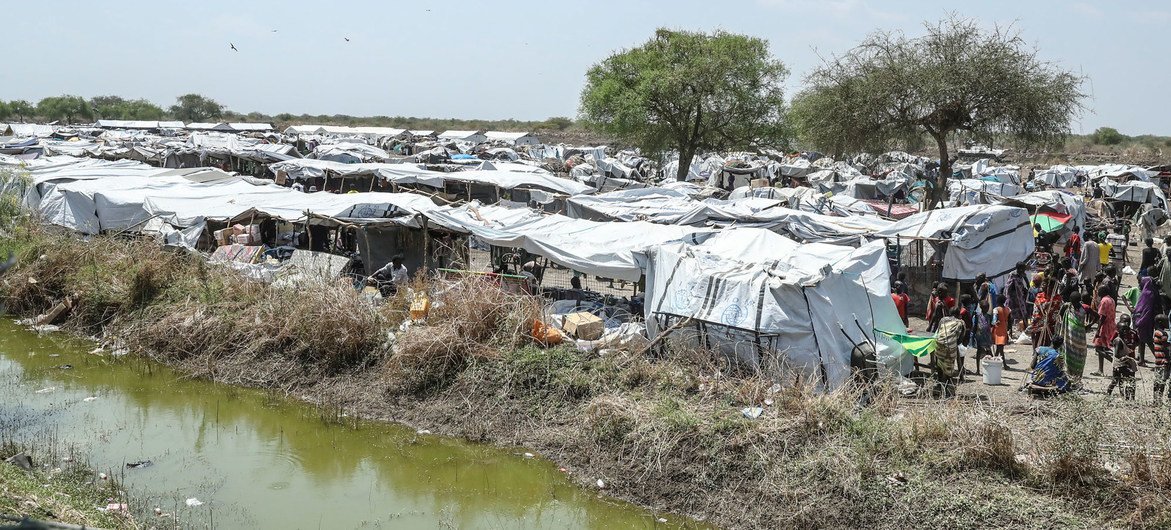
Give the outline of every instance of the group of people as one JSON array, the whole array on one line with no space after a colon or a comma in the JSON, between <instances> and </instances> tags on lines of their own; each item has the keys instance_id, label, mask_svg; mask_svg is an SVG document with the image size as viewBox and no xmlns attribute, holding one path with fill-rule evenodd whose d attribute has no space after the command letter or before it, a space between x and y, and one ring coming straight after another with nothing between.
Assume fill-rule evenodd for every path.
<instances>
[{"instance_id":1,"label":"group of people","mask_svg":"<svg viewBox=\"0 0 1171 530\"><path fill-rule=\"evenodd\" d=\"M927 305L927 331L934 333L938 342L933 367L938 381L954 391L955 379L963 376L965 349L975 350L978 374L981 357L1003 355L1003 348L1012 338L1012 329L1018 333L1018 343L1031 342L1033 353L1025 388L1038 393L1057 393L1079 389L1092 348L1098 362L1096 375L1105 375L1109 360L1111 380L1106 394L1118 390L1124 399L1135 400L1135 383L1139 367L1148 366L1147 350L1154 370L1154 402L1162 403L1171 385L1171 361L1168 357L1168 312L1171 306L1171 236L1165 240L1166 250L1161 252L1150 238L1146 239L1138 272L1139 286L1122 293L1119 269L1110 262L1111 246L1104 233L1079 235L1079 227L1073 227L1073 233L1063 248L1062 254L1030 277L1029 266L1020 262L1007 277L1000 292L983 274L963 290L957 290L958 301L947 284L936 286ZM1119 303L1131 308L1130 315L1118 311Z\"/></svg>"},{"instance_id":2,"label":"group of people","mask_svg":"<svg viewBox=\"0 0 1171 530\"><path fill-rule=\"evenodd\" d=\"M976 374L980 374L980 361L985 357L992 356L1003 357L1005 345L1009 342L1012 325L1023 317L1023 311L1013 311L1018 304L1023 308L1022 294L1012 281L1006 283L1003 292L982 273L956 300L947 283L940 283L933 290L927 305L926 315L927 331L935 334L937 347L935 351L933 368L937 381L942 384L945 393L953 392L957 380L963 377L965 360L964 349L975 350Z\"/></svg>"}]
</instances>

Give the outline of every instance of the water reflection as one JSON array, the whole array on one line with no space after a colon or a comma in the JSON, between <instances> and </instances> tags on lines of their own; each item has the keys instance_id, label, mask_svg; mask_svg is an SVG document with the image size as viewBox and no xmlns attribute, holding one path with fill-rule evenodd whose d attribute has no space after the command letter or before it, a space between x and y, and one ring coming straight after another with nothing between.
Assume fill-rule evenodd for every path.
<instances>
[{"instance_id":1,"label":"water reflection","mask_svg":"<svg viewBox=\"0 0 1171 530\"><path fill-rule=\"evenodd\" d=\"M92 344L62 336L38 337L6 321L0 322L0 380L8 381L0 386L0 432L34 433L33 424L56 430L62 440L83 447L97 466L118 469L129 461L153 460L154 466L125 472L125 479L134 491L146 491L159 505L181 508L182 498L197 497L209 504L183 513L220 527L343 528L360 527L427 528L448 525L464 528L664 528L653 515L626 504L600 499L594 493L574 487L548 462L524 459L506 450L429 436L419 437L409 429L393 425L364 424L356 428L324 422L312 407L254 391L187 379L168 369L139 360L117 360L88 354Z\"/></svg>"}]
</instances>

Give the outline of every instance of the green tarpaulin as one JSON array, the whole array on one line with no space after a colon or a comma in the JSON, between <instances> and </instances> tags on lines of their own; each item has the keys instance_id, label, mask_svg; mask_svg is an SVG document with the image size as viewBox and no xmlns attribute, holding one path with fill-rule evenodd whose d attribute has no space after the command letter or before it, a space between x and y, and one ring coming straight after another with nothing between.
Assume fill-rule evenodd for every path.
<instances>
[{"instance_id":1,"label":"green tarpaulin","mask_svg":"<svg viewBox=\"0 0 1171 530\"><path fill-rule=\"evenodd\" d=\"M1063 221L1052 216L1044 214L1030 216L1031 221L1035 227L1039 224L1043 233L1049 233L1061 229L1065 224Z\"/></svg>"},{"instance_id":2,"label":"green tarpaulin","mask_svg":"<svg viewBox=\"0 0 1171 530\"><path fill-rule=\"evenodd\" d=\"M923 337L900 334L891 333L880 330L875 331L893 339L904 347L908 352L917 357L923 357L935 351L936 347L936 340L932 337Z\"/></svg>"}]
</instances>

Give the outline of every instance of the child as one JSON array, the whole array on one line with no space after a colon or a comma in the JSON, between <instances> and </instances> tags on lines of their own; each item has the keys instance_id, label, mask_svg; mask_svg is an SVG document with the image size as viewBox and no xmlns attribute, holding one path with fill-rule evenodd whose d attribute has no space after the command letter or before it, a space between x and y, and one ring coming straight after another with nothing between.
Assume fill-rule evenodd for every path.
<instances>
[{"instance_id":1,"label":"child","mask_svg":"<svg viewBox=\"0 0 1171 530\"><path fill-rule=\"evenodd\" d=\"M892 298L895 304L900 317L905 327L908 328L908 332L910 332L909 326L908 307L910 300L909 296L906 292L905 284L901 282L896 282L895 289L892 294Z\"/></svg>"},{"instance_id":2,"label":"child","mask_svg":"<svg viewBox=\"0 0 1171 530\"><path fill-rule=\"evenodd\" d=\"M1010 322L1013 318L1009 307L1010 302L1007 296L1001 300L1001 304L994 310L992 317L992 337L995 348L995 356L1000 357L1002 360L1004 356L1004 348L1009 339Z\"/></svg>"},{"instance_id":3,"label":"child","mask_svg":"<svg viewBox=\"0 0 1171 530\"><path fill-rule=\"evenodd\" d=\"M1115 319L1116 307L1114 299L1110 296L1109 287L1105 286L1099 286L1098 291L1099 298L1097 312L1099 325L1093 343L1098 354L1099 368L1097 375L1103 375L1104 361L1114 347L1116 331Z\"/></svg>"},{"instance_id":4,"label":"child","mask_svg":"<svg viewBox=\"0 0 1171 530\"><path fill-rule=\"evenodd\" d=\"M1138 343L1138 334L1130 327L1130 316L1124 315L1119 318L1116 337L1113 342L1113 378L1106 391L1107 395L1112 395L1114 388L1118 387L1125 400L1135 400L1135 377L1137 370L1137 362L1135 358L1135 349Z\"/></svg>"},{"instance_id":5,"label":"child","mask_svg":"<svg viewBox=\"0 0 1171 530\"><path fill-rule=\"evenodd\" d=\"M1171 377L1171 363L1168 358L1168 316L1161 313L1155 317L1153 337L1153 351L1155 359L1154 388L1154 406L1162 404L1164 394L1168 381Z\"/></svg>"}]
</instances>

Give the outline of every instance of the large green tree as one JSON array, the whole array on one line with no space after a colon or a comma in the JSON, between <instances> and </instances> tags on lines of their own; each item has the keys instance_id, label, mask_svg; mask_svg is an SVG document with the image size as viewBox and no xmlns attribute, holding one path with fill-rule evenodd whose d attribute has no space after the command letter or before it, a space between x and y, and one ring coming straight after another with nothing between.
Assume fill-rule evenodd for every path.
<instances>
[{"instance_id":1,"label":"large green tree","mask_svg":"<svg viewBox=\"0 0 1171 530\"><path fill-rule=\"evenodd\" d=\"M0 120L7 120L13 113L10 105L2 100L0 100Z\"/></svg>"},{"instance_id":2,"label":"large green tree","mask_svg":"<svg viewBox=\"0 0 1171 530\"><path fill-rule=\"evenodd\" d=\"M1026 143L1055 142L1069 133L1069 123L1081 110L1083 78L1053 63L1039 59L1036 50L1026 45L1019 33L1011 28L998 27L987 28L973 21L954 18L927 25L925 36L910 38L901 34L877 33L843 55L827 61L806 78L807 86L793 101L791 116L804 144L835 153L864 150L926 133L937 145L941 165L932 206L946 196L947 177L951 174L950 144L958 133L978 137L1006 135Z\"/></svg>"},{"instance_id":3,"label":"large green tree","mask_svg":"<svg viewBox=\"0 0 1171 530\"><path fill-rule=\"evenodd\" d=\"M89 104L95 116L100 119L122 119L123 109L126 100L119 96L113 95L97 96L90 99Z\"/></svg>"},{"instance_id":4,"label":"large green tree","mask_svg":"<svg viewBox=\"0 0 1171 530\"><path fill-rule=\"evenodd\" d=\"M677 178L686 178L692 158L702 150L727 150L786 144L785 111L782 84L788 73L784 65L770 55L767 40L719 31L710 34L659 29L652 38L641 46L614 54L589 69L580 104L580 117L587 126L629 142L649 153L662 153L672 149L679 151L680 163Z\"/></svg>"},{"instance_id":5,"label":"large green tree","mask_svg":"<svg viewBox=\"0 0 1171 530\"><path fill-rule=\"evenodd\" d=\"M170 112L175 119L187 122L203 122L220 119L224 114L225 110L224 106L209 98L196 94L187 94L178 97L175 105L170 107Z\"/></svg>"},{"instance_id":6,"label":"large green tree","mask_svg":"<svg viewBox=\"0 0 1171 530\"><path fill-rule=\"evenodd\" d=\"M29 102L25 100L14 100L7 103L12 116L17 116L22 124L25 120L25 119L33 116L35 112L34 106Z\"/></svg>"},{"instance_id":7,"label":"large green tree","mask_svg":"<svg viewBox=\"0 0 1171 530\"><path fill-rule=\"evenodd\" d=\"M36 109L37 114L46 119L56 121L63 121L67 124L71 124L80 119L93 120L93 113L87 101L83 97L67 95L53 97L47 97L38 102Z\"/></svg>"}]
</instances>

